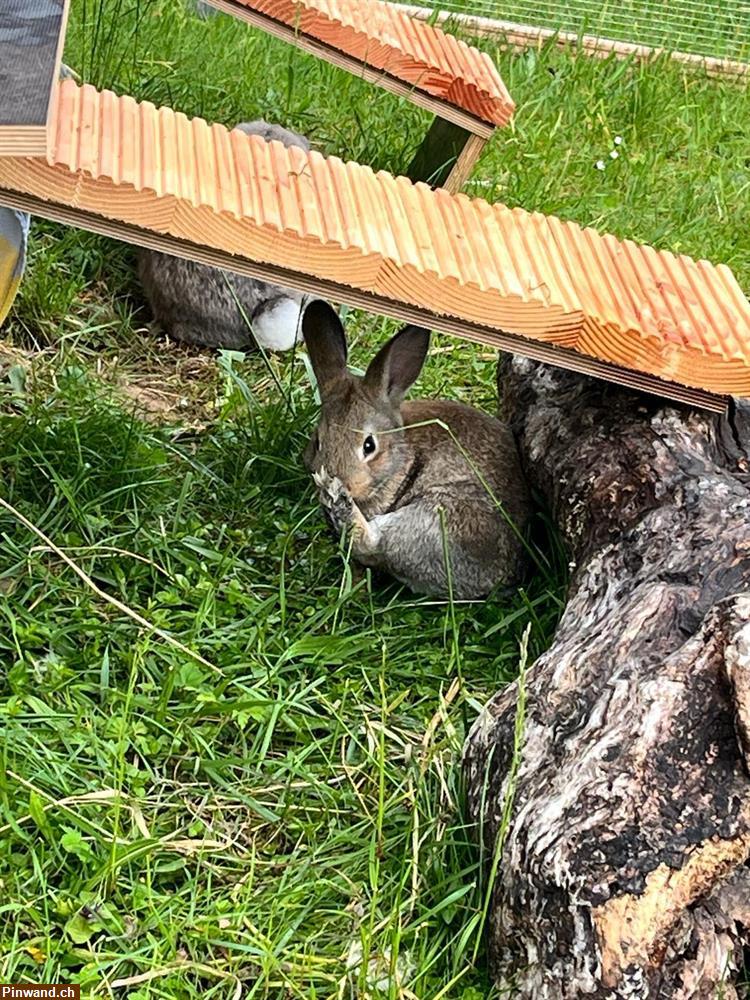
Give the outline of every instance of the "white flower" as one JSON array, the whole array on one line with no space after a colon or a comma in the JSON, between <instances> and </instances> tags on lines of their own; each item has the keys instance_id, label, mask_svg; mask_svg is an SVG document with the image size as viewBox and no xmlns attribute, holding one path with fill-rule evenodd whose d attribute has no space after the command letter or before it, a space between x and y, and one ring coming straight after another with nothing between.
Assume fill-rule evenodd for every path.
<instances>
[{"instance_id":1,"label":"white flower","mask_svg":"<svg viewBox=\"0 0 750 1000\"><path fill-rule=\"evenodd\" d=\"M621 136L618 135L614 137L614 141L615 145L620 145L624 142Z\"/></svg>"},{"instance_id":2,"label":"white flower","mask_svg":"<svg viewBox=\"0 0 750 1000\"><path fill-rule=\"evenodd\" d=\"M600 171L604 171L606 169L606 165L604 161L604 160L601 159L596 162L595 167L596 169Z\"/></svg>"},{"instance_id":3,"label":"white flower","mask_svg":"<svg viewBox=\"0 0 750 1000\"><path fill-rule=\"evenodd\" d=\"M619 156L619 152L616 150L612 150L609 155L611 159L616 160Z\"/></svg>"}]
</instances>

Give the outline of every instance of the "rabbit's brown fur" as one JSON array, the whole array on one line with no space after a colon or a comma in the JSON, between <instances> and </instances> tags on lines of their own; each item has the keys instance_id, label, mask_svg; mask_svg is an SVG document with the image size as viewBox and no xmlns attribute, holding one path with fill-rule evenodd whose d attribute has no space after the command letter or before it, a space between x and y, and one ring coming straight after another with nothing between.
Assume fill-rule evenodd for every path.
<instances>
[{"instance_id":1,"label":"rabbit's brown fur","mask_svg":"<svg viewBox=\"0 0 750 1000\"><path fill-rule=\"evenodd\" d=\"M429 333L408 326L384 346L361 379L346 368L346 343L339 319L326 303L312 302L303 314L303 332L320 390L322 404L319 424L305 455L306 466L313 472L321 501L336 531L350 530L354 557L363 564L384 569L419 593L446 595L449 589L444 546L449 552L453 596L460 598L484 597L494 586L516 582L521 568L522 537L529 512L529 499L512 434L506 425L482 412L457 402L438 400L402 401L403 395L419 374L428 347Z\"/></svg>"}]
</instances>

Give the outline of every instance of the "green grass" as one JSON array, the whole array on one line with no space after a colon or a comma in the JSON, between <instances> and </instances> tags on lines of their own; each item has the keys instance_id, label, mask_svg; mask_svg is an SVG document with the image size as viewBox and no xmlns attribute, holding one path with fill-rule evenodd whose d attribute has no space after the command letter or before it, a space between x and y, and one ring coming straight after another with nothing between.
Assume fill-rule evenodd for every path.
<instances>
[{"instance_id":1,"label":"green grass","mask_svg":"<svg viewBox=\"0 0 750 1000\"><path fill-rule=\"evenodd\" d=\"M0 496L38 530L0 509L0 887L0 981L80 980L95 995L124 994L112 982L137 976L130 998L233 996L240 980L248 996L268 998L408 997L474 1000L491 995L480 949L487 876L461 812L459 755L464 733L485 700L518 672L522 637L529 627L529 663L549 643L559 612L567 567L553 536L541 530L545 563L519 592L460 608L416 599L393 584L355 575L326 533L299 457L315 413L302 357L275 357L272 377L260 358L215 357L168 346L148 333L129 248L40 222L34 230L29 271L0 345ZM643 68L545 53L497 57L520 109L513 127L497 135L471 183L474 192L731 264L750 288L748 93L661 65ZM94 82L226 122L262 115L305 130L321 148L397 170L406 166L427 125L423 113L226 18L197 22L171 3L109 0L104 18L91 1L74 3L66 60ZM438 336L418 390L496 408L492 353ZM370 316L350 314L353 364L360 365L393 327ZM133 621L133 612L195 652L194 657ZM60 553L72 559L89 580L76 575ZM146 422L136 405L160 411Z\"/></svg>"},{"instance_id":2,"label":"green grass","mask_svg":"<svg viewBox=\"0 0 750 1000\"><path fill-rule=\"evenodd\" d=\"M340 983L387 977L389 956L419 996L435 996L446 981L482 983L469 961L479 933L481 879L458 808L457 756L464 727L484 698L516 671L519 631L531 620L536 652L547 642L557 609L543 576L510 601L457 608L455 627L448 608L413 599L395 587L353 581L341 556L324 534L298 457L311 413L299 364L291 413L281 404L252 402L253 386L238 377L217 383L217 419L207 432L176 444L172 429L152 429L124 412L97 380L58 356L20 391L5 383L0 431L4 496L102 588L201 654L193 661L98 598L48 546L5 510L0 515L2 546L0 655L7 668L2 691L2 969L6 979L75 979L91 984L157 969L161 975L137 995L190 996L213 985L217 995L231 995L236 976L260 996L335 996Z\"/></svg>"}]
</instances>

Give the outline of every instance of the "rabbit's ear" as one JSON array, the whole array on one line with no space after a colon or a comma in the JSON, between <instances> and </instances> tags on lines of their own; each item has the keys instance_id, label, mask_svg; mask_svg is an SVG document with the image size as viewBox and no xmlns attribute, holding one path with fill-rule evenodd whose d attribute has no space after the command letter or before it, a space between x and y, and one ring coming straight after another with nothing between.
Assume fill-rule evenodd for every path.
<instances>
[{"instance_id":1,"label":"rabbit's ear","mask_svg":"<svg viewBox=\"0 0 750 1000\"><path fill-rule=\"evenodd\" d=\"M347 375L347 348L344 330L338 315L329 304L321 300L313 300L306 305L302 320L302 332L321 395L325 396L335 381Z\"/></svg>"},{"instance_id":2,"label":"rabbit's ear","mask_svg":"<svg viewBox=\"0 0 750 1000\"><path fill-rule=\"evenodd\" d=\"M365 377L365 383L370 390L398 405L405 394L417 378L423 366L429 346L430 334L428 330L413 326L407 326L397 333L379 352L368 367Z\"/></svg>"}]
</instances>

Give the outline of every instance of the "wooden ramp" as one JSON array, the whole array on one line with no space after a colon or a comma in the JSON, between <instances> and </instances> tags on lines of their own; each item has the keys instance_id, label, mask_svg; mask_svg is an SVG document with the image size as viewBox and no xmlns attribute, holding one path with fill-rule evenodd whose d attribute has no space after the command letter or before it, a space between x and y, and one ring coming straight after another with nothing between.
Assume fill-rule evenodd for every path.
<instances>
[{"instance_id":1,"label":"wooden ramp","mask_svg":"<svg viewBox=\"0 0 750 1000\"><path fill-rule=\"evenodd\" d=\"M63 45L69 0L4 0L0 5L0 155L44 155L46 148L46 128L54 113L54 98Z\"/></svg>"},{"instance_id":2,"label":"wooden ramp","mask_svg":"<svg viewBox=\"0 0 750 1000\"><path fill-rule=\"evenodd\" d=\"M447 119L488 132L493 127L507 124L514 110L513 102L492 60L488 55L433 26L410 16L396 5L379 0L212 0L207 0L212 6L231 13L288 41L360 74L369 69L374 81L412 99L425 95L425 105Z\"/></svg>"},{"instance_id":3,"label":"wooden ramp","mask_svg":"<svg viewBox=\"0 0 750 1000\"><path fill-rule=\"evenodd\" d=\"M410 177L455 191L460 190L495 128L508 124L516 107L492 59L480 50L407 13L397 5L381 0L206 0L213 7L249 23L433 112L436 120L408 172Z\"/></svg>"},{"instance_id":4,"label":"wooden ramp","mask_svg":"<svg viewBox=\"0 0 750 1000\"><path fill-rule=\"evenodd\" d=\"M161 108L68 81L61 84L55 124L45 158L0 157L0 202L119 238L252 275L562 366L709 408L723 409L727 395L750 396L750 307L730 269L609 237L556 219L454 195L362 166L272 143Z\"/></svg>"}]
</instances>

